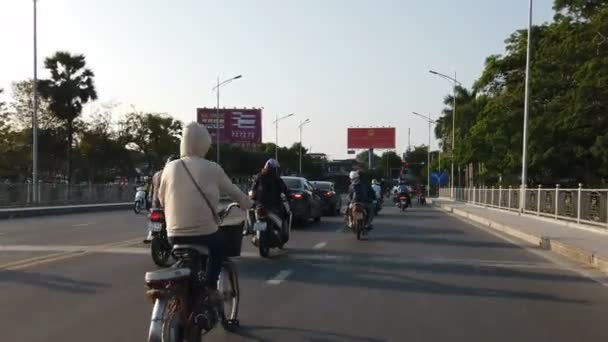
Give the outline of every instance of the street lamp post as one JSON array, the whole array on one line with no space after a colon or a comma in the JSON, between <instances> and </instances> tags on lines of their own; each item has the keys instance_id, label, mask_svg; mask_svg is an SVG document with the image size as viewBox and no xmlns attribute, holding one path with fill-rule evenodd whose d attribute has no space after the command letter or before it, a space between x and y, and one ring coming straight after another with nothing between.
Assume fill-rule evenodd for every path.
<instances>
[{"instance_id":1,"label":"street lamp post","mask_svg":"<svg viewBox=\"0 0 608 342\"><path fill-rule=\"evenodd\" d=\"M295 115L295 113L291 113L282 117L275 116L275 120L273 123L275 126L275 160L279 161L278 160L278 122L282 120L290 117Z\"/></svg>"},{"instance_id":2,"label":"street lamp post","mask_svg":"<svg viewBox=\"0 0 608 342\"><path fill-rule=\"evenodd\" d=\"M39 201L37 187L38 189L38 123L37 116L38 108L37 81L37 0L33 0L33 5L33 65L33 69L34 78L32 88L33 86L33 102L32 125L32 198L33 202Z\"/></svg>"},{"instance_id":3,"label":"street lamp post","mask_svg":"<svg viewBox=\"0 0 608 342\"><path fill-rule=\"evenodd\" d=\"M299 127L300 140L299 153L299 175L302 176L302 137L303 127L307 124L311 122L311 120L307 118L307 119L300 123L298 127Z\"/></svg>"},{"instance_id":4,"label":"street lamp post","mask_svg":"<svg viewBox=\"0 0 608 342\"><path fill-rule=\"evenodd\" d=\"M436 122L429 116L431 115L424 115L416 112L412 112L412 114L419 116L423 118L427 121L428 125L428 139L427 160L427 197L430 197L430 186L431 188L430 176L431 172L430 171L430 167L431 135L431 124Z\"/></svg>"},{"instance_id":5,"label":"street lamp post","mask_svg":"<svg viewBox=\"0 0 608 342\"><path fill-rule=\"evenodd\" d=\"M525 88L524 111L523 133L522 160L521 189L520 211L521 209L522 213L525 209L526 193L525 195L527 178L527 151L528 129L529 105L529 95L530 91L529 87L530 75L531 53L532 31L533 5L533 0L529 0L528 34L527 48L526 65Z\"/></svg>"},{"instance_id":6,"label":"street lamp post","mask_svg":"<svg viewBox=\"0 0 608 342\"><path fill-rule=\"evenodd\" d=\"M220 120L219 116L220 96L220 89L225 85L233 81L242 77L242 75L238 75L222 82L220 82L219 76L217 79L217 85L211 89L216 92L216 100L217 98L216 107L216 117L215 121L216 129L216 161L219 165L220 161Z\"/></svg>"},{"instance_id":7,"label":"street lamp post","mask_svg":"<svg viewBox=\"0 0 608 342\"><path fill-rule=\"evenodd\" d=\"M455 139L455 127L456 105L456 87L461 84L457 79L457 75L454 71L454 77L449 76L432 70L429 70L430 73L436 75L445 79L450 82L453 86L453 103L452 126L452 140L451 149L452 155L451 166L450 189L450 196L454 198L454 161Z\"/></svg>"}]
</instances>

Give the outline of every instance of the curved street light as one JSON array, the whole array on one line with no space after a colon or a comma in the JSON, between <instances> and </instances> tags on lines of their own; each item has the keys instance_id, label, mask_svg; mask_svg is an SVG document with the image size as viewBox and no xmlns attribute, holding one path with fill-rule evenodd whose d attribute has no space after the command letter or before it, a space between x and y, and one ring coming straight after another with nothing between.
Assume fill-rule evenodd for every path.
<instances>
[{"instance_id":1,"label":"curved street light","mask_svg":"<svg viewBox=\"0 0 608 342\"><path fill-rule=\"evenodd\" d=\"M436 121L431 119L430 115L424 115L416 112L412 112L412 114L416 115L423 118L428 124L428 138L427 159L427 197L430 197L430 186L431 188L430 179L430 164L431 142L431 125L432 123L436 123Z\"/></svg>"},{"instance_id":2,"label":"curved street light","mask_svg":"<svg viewBox=\"0 0 608 342\"><path fill-rule=\"evenodd\" d=\"M429 73L436 75L450 82L453 86L453 103L452 126L452 138L451 149L452 155L451 166L450 189L450 194L452 198L454 195L454 160L455 138L455 126L456 104L456 87L461 84L457 79L457 75L454 71L454 77L449 76L445 74L433 70L429 70Z\"/></svg>"},{"instance_id":3,"label":"curved street light","mask_svg":"<svg viewBox=\"0 0 608 342\"><path fill-rule=\"evenodd\" d=\"M216 118L215 122L216 128L216 161L219 165L220 161L220 121L219 117L220 95L220 89L224 86L235 80L242 78L242 75L238 75L228 79L221 82L218 76L217 81L217 85L212 88L212 91L215 91L217 96L216 111Z\"/></svg>"},{"instance_id":4,"label":"curved street light","mask_svg":"<svg viewBox=\"0 0 608 342\"><path fill-rule=\"evenodd\" d=\"M273 123L275 126L275 160L279 161L278 160L278 125L279 121L283 120L295 115L295 113L291 113L281 117L276 116L275 118L276 118L273 122Z\"/></svg>"},{"instance_id":5,"label":"curved street light","mask_svg":"<svg viewBox=\"0 0 608 342\"><path fill-rule=\"evenodd\" d=\"M299 156L299 175L302 176L302 137L303 127L307 124L311 122L311 121L308 117L307 119L300 123L298 127L299 129L300 137Z\"/></svg>"}]
</instances>

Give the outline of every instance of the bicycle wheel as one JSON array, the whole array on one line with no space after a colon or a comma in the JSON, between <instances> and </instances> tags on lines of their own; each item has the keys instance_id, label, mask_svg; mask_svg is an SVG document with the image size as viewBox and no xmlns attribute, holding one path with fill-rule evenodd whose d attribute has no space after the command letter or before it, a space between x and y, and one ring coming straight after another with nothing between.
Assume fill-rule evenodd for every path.
<instances>
[{"instance_id":1,"label":"bicycle wheel","mask_svg":"<svg viewBox=\"0 0 608 342\"><path fill-rule=\"evenodd\" d=\"M226 328L233 327L234 325L238 325L238 309L240 298L240 293L238 275L236 267L230 260L223 262L218 282L218 289L222 296L222 325Z\"/></svg>"}]
</instances>

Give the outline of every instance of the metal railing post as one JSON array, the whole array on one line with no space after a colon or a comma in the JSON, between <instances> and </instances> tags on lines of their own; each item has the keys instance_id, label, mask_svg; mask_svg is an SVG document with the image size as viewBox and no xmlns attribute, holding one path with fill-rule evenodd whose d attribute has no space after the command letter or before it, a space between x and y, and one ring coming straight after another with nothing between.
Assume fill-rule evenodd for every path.
<instances>
[{"instance_id":1,"label":"metal railing post","mask_svg":"<svg viewBox=\"0 0 608 342\"><path fill-rule=\"evenodd\" d=\"M554 217L557 221L558 217L558 213L559 197L559 189L560 185L558 184L556 184L555 197L555 217Z\"/></svg>"},{"instance_id":2,"label":"metal railing post","mask_svg":"<svg viewBox=\"0 0 608 342\"><path fill-rule=\"evenodd\" d=\"M491 191L491 204L493 207L494 203L494 186L492 186Z\"/></svg>"},{"instance_id":3,"label":"metal railing post","mask_svg":"<svg viewBox=\"0 0 608 342\"><path fill-rule=\"evenodd\" d=\"M511 208L511 198L512 186L509 186L508 195L508 202L507 209L510 210Z\"/></svg>"},{"instance_id":4,"label":"metal railing post","mask_svg":"<svg viewBox=\"0 0 608 342\"><path fill-rule=\"evenodd\" d=\"M476 202L476 188L477 187L473 186L473 195L472 197L473 201L472 201L474 205Z\"/></svg>"},{"instance_id":5,"label":"metal railing post","mask_svg":"<svg viewBox=\"0 0 608 342\"><path fill-rule=\"evenodd\" d=\"M540 212L541 198L541 189L542 185L539 184L538 186L537 203L537 216L540 216Z\"/></svg>"},{"instance_id":6,"label":"metal railing post","mask_svg":"<svg viewBox=\"0 0 608 342\"><path fill-rule=\"evenodd\" d=\"M499 191L498 202L498 206L499 210L501 208L502 200L502 187L500 184L498 191Z\"/></svg>"},{"instance_id":7,"label":"metal railing post","mask_svg":"<svg viewBox=\"0 0 608 342\"><path fill-rule=\"evenodd\" d=\"M579 183L578 190L577 209L577 223L581 224L580 223L581 213L581 203L582 187L582 183Z\"/></svg>"}]
</instances>

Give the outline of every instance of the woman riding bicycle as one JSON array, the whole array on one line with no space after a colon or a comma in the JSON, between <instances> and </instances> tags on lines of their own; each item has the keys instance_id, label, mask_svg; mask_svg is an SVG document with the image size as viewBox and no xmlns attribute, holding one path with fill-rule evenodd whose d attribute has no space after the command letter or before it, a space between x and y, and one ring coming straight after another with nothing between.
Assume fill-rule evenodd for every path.
<instances>
[{"instance_id":1,"label":"woman riding bicycle","mask_svg":"<svg viewBox=\"0 0 608 342\"><path fill-rule=\"evenodd\" d=\"M186 244L201 245L209 248L209 259L206 277L206 285L210 291L210 297L215 300L220 297L216 289L222 261L225 257L224 249L225 243L222 234L218 234L218 216L215 211L219 204L220 194L225 194L231 199L239 204L243 210L250 209L251 201L230 179L225 173L221 166L204 158L211 145L211 138L206 128L199 124L192 122L185 127L180 145L180 158L169 163L164 168L159 189L159 202L165 209L166 224L169 241L173 244Z\"/></svg>"}]
</instances>

